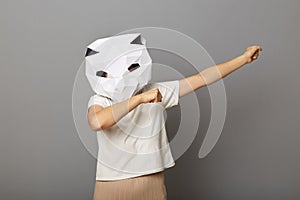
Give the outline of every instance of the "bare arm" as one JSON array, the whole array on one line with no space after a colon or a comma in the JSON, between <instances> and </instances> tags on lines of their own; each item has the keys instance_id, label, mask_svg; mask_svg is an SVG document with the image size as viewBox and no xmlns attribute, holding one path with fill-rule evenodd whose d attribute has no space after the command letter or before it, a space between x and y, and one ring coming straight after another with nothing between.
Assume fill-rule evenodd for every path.
<instances>
[{"instance_id":1,"label":"bare arm","mask_svg":"<svg viewBox=\"0 0 300 200\"><path fill-rule=\"evenodd\" d=\"M248 47L245 53L235 58L228 61L205 69L199 73L180 80L179 82L180 88L179 97L183 96L189 93L202 87L213 83L225 77L234 71L238 69L244 65L250 63L258 58L258 52L263 50L260 46L250 46L252 47Z\"/></svg>"},{"instance_id":2,"label":"bare arm","mask_svg":"<svg viewBox=\"0 0 300 200\"><path fill-rule=\"evenodd\" d=\"M144 93L133 96L128 99L123 101L104 108L101 106L97 104L92 105L88 110L87 118L90 128L95 131L106 129L112 126L122 118L128 113L139 105L143 103L149 103L160 102L162 98L161 94L158 89L159 88L154 88Z\"/></svg>"}]
</instances>

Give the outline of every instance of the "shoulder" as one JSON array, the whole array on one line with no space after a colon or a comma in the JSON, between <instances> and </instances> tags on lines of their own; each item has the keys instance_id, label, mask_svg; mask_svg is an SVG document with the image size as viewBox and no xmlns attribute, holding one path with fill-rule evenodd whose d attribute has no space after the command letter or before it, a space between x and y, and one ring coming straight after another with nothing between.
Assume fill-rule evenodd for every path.
<instances>
[{"instance_id":1,"label":"shoulder","mask_svg":"<svg viewBox=\"0 0 300 200\"><path fill-rule=\"evenodd\" d=\"M156 82L152 82L147 85L146 84L146 89L159 88L157 89L162 90L166 92L170 92L176 90L180 89L179 88L179 80L172 80L168 81L164 81Z\"/></svg>"},{"instance_id":2,"label":"shoulder","mask_svg":"<svg viewBox=\"0 0 300 200\"><path fill-rule=\"evenodd\" d=\"M148 83L143 89L145 88L146 89L151 89L157 87L170 88L175 87L179 85L179 80L168 80L170 81L166 81L152 82Z\"/></svg>"},{"instance_id":3,"label":"shoulder","mask_svg":"<svg viewBox=\"0 0 300 200\"><path fill-rule=\"evenodd\" d=\"M101 106L104 107L108 106L112 104L112 100L108 97L97 94L95 94L91 96L88 102L88 109L91 106L96 104Z\"/></svg>"}]
</instances>

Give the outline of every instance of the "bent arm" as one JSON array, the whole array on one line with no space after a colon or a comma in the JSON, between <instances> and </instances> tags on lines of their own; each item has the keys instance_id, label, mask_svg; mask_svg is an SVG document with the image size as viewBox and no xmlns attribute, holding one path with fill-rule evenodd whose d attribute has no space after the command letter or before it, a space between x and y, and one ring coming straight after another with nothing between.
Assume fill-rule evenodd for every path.
<instances>
[{"instance_id":1,"label":"bent arm","mask_svg":"<svg viewBox=\"0 0 300 200\"><path fill-rule=\"evenodd\" d=\"M162 100L162 96L158 88L156 87L137 95L133 96L128 99L123 101L104 108L101 106L97 104L92 105L88 110L88 117L87 115L88 122L91 128L95 131L101 130L102 129L106 129L111 127L132 110L138 106L139 105L145 103L152 103L161 102Z\"/></svg>"},{"instance_id":2,"label":"bent arm","mask_svg":"<svg viewBox=\"0 0 300 200\"><path fill-rule=\"evenodd\" d=\"M136 107L142 103L141 96L139 95L135 95L137 96L133 96L128 99L123 101L104 108L102 106L95 104L91 106L88 110L88 117L87 115L88 122L92 130L96 131L104 129L106 129L112 126L122 118L128 113Z\"/></svg>"},{"instance_id":3,"label":"bent arm","mask_svg":"<svg viewBox=\"0 0 300 200\"><path fill-rule=\"evenodd\" d=\"M239 56L226 62L209 67L205 69L199 73L180 80L179 81L180 89L179 95L180 97L185 95L204 86L209 85L225 77L234 71L238 69L247 63L247 57L243 54Z\"/></svg>"}]
</instances>

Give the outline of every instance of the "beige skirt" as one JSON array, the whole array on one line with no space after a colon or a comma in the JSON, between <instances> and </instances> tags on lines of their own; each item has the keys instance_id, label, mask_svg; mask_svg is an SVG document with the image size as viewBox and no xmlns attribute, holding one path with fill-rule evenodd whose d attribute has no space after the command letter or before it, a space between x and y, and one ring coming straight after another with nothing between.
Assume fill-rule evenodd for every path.
<instances>
[{"instance_id":1,"label":"beige skirt","mask_svg":"<svg viewBox=\"0 0 300 200\"><path fill-rule=\"evenodd\" d=\"M164 175L163 171L160 172L131 178L113 181L106 181L96 180L94 191L94 200L167 200L167 193L164 179Z\"/></svg>"}]
</instances>

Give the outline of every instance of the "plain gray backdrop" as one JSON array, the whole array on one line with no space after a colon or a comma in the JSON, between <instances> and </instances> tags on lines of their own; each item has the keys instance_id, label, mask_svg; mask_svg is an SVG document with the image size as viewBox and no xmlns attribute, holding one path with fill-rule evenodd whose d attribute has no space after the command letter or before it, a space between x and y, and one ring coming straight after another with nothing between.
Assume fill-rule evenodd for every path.
<instances>
[{"instance_id":1,"label":"plain gray backdrop","mask_svg":"<svg viewBox=\"0 0 300 200\"><path fill-rule=\"evenodd\" d=\"M300 68L298 62L299 57L300 1L261 0L243 1L238 0L160 1L85 1L57 0L47 1L29 0L25 1L7 0L1 1L0 12L1 101L0 180L0 198L5 200L26 199L34 200L61 199L83 200L92 199L95 179L96 161L88 152L81 142L76 131L72 114L72 92L75 76L82 61L86 45L97 38L115 34L128 29L149 26L163 27L173 29L188 35L198 41L208 52L216 63L224 62L244 52L247 47L256 44L261 45L263 49L258 60L238 70L224 79L227 97L227 115L222 135L216 146L208 156L200 160L197 155L210 118L210 98L206 87L196 91L201 106L201 119L200 128L196 138L186 153L176 162L176 166L165 171L168 199L242 200L271 200L280 199L295 200L300 198L300 139L299 128ZM178 107L174 107L168 111L167 127L170 138L177 127L172 124L177 121ZM180 63L174 62L171 55L164 55L174 67ZM151 54L159 58L159 51Z\"/></svg>"}]
</instances>

